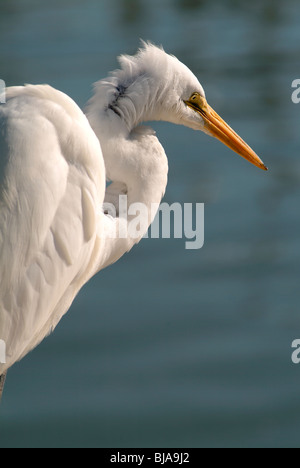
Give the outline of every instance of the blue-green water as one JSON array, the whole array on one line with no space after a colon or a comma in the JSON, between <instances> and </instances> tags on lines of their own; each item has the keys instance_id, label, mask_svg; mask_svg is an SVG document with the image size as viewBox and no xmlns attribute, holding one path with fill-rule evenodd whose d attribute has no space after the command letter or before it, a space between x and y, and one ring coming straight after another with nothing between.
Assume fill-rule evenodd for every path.
<instances>
[{"instance_id":1,"label":"blue-green water","mask_svg":"<svg viewBox=\"0 0 300 468\"><path fill-rule=\"evenodd\" d=\"M300 218L299 214L300 186L299 131L300 107L291 102L291 82L300 76L300 3L296 0L245 1L165 0L54 0L50 2L29 0L0 0L0 77L9 85L28 83L48 83L67 93L83 106L91 94L91 85L117 66L116 56L122 53L135 53L141 37L162 45L192 68L204 86L210 104L254 147L271 169L265 174L235 155L217 141L187 129L157 122L155 127L170 159L170 178L166 198L168 202L205 202L205 247L199 251L184 250L184 240L145 240L114 266L102 272L84 288L53 335L25 359L10 370L0 416L0 447L7 447L221 447L300 447L300 367L291 362L291 342L300 336Z\"/></svg>"}]
</instances>

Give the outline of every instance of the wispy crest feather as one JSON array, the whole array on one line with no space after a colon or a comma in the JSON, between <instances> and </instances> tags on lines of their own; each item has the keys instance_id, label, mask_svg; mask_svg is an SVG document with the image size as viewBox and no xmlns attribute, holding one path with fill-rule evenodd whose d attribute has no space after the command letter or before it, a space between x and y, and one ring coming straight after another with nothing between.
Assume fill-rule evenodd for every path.
<instances>
[{"instance_id":1,"label":"wispy crest feather","mask_svg":"<svg viewBox=\"0 0 300 468\"><path fill-rule=\"evenodd\" d=\"M149 42L142 42L142 46L135 56L123 55L119 57L120 68L112 72L109 77L95 84L95 94L89 103L88 112L112 112L124 121L127 129L131 130L142 121L149 120L159 120L166 119L166 110L173 110L177 103L173 93L174 89L179 90L178 96L185 95L185 87L187 88L186 99L200 86L198 81L188 68L175 57L166 53L162 47L158 47Z\"/></svg>"}]
</instances>

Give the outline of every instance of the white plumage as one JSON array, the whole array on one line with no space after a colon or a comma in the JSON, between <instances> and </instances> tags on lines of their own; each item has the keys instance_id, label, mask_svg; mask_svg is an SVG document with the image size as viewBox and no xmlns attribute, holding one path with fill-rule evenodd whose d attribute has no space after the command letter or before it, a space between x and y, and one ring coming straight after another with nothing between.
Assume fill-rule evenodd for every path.
<instances>
[{"instance_id":1,"label":"white plumage","mask_svg":"<svg viewBox=\"0 0 300 468\"><path fill-rule=\"evenodd\" d=\"M104 197L105 171L99 142L81 110L65 95L47 86L29 86L24 88L10 88L7 93L7 104L1 107L1 127L2 131L0 151L2 168L0 223L0 336L6 343L6 365L2 365L0 372L4 371L41 341L57 323L68 308L79 289L93 273L93 257L101 205Z\"/></svg>"},{"instance_id":2,"label":"white plumage","mask_svg":"<svg viewBox=\"0 0 300 468\"><path fill-rule=\"evenodd\" d=\"M190 70L175 58L151 44L145 44L135 57L124 56L120 58L121 69L114 72L106 79L95 85L95 93L87 108L87 117L68 96L48 86L28 86L7 89L7 103L0 107L0 337L6 344L6 364L0 364L0 375L37 345L57 324L68 309L79 290L95 273L117 260L143 237L153 219L151 211L139 238L115 238L111 234L119 224L130 222L130 215L127 220L106 215L103 209L104 200L117 205L120 192L128 195L128 204L139 202L149 206L153 203L160 203L167 185L168 162L164 151L152 130L138 125L147 120L164 120L202 130L216 137L261 168L265 168L257 156L208 106L202 86ZM113 181L106 191L106 180Z\"/></svg>"}]
</instances>

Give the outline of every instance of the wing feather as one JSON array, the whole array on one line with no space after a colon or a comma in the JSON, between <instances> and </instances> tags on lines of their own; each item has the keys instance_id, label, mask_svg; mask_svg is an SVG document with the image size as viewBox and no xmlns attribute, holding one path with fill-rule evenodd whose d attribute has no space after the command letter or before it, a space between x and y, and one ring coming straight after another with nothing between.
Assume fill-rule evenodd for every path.
<instances>
[{"instance_id":1,"label":"wing feather","mask_svg":"<svg viewBox=\"0 0 300 468\"><path fill-rule=\"evenodd\" d=\"M48 86L29 86L8 89L6 105L0 106L0 338L6 342L7 364L0 366L0 374L39 343L56 324L67 310L80 288L92 275L92 257L99 242L97 235L99 210L103 203L105 188L105 169L99 142L82 112L70 98Z\"/></svg>"}]
</instances>

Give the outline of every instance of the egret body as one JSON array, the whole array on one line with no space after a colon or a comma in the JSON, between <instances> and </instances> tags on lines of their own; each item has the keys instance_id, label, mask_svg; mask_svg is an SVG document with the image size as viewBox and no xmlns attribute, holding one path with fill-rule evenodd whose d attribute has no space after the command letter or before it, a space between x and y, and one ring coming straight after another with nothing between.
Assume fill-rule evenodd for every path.
<instances>
[{"instance_id":1,"label":"egret body","mask_svg":"<svg viewBox=\"0 0 300 468\"><path fill-rule=\"evenodd\" d=\"M150 207L153 203L159 204L166 190L168 171L167 157L153 130L139 125L145 121L163 120L200 130L219 139L233 150L260 168L267 169L251 148L208 106L203 88L193 73L177 59L151 44L145 44L135 57L121 56L120 69L95 85L94 96L88 104L85 115L70 97L48 86L29 86L7 88L6 103L0 107L0 337L6 344L6 363L0 365L0 375L4 376L8 368L39 344L55 327L69 308L80 289L96 273L115 262L145 235L155 215L151 209L139 236L120 238L110 235L122 225L130 222L130 215L125 218L118 216L118 196L125 193L128 197L128 205L138 202ZM108 216L103 208L105 202L113 203L117 213L116 217ZM106 188L107 180L112 183Z\"/></svg>"}]
</instances>

